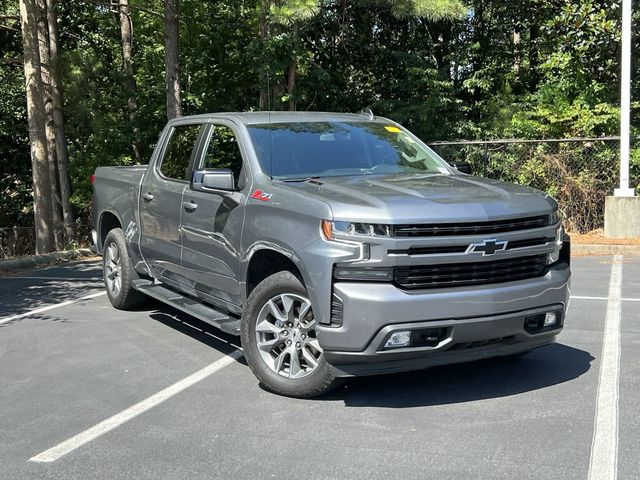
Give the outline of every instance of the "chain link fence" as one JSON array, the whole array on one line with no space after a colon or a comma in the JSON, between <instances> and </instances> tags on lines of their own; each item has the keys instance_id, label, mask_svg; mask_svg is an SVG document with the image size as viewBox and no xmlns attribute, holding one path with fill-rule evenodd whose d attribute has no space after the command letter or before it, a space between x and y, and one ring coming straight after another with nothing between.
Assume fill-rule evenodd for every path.
<instances>
[{"instance_id":1,"label":"chain link fence","mask_svg":"<svg viewBox=\"0 0 640 480\"><path fill-rule=\"evenodd\" d=\"M468 162L474 174L530 186L546 191L557 199L565 216L565 223L570 231L584 233L604 226L604 198L613 192L619 181L619 137L538 140L505 140L434 142L429 145L448 162ZM35 229L31 227L16 227L0 228L0 259L35 253ZM57 249L66 250L90 245L91 225L74 225L71 239L63 226L54 229ZM640 184L640 149L637 145L632 155L631 184L637 188Z\"/></svg>"},{"instance_id":2,"label":"chain link fence","mask_svg":"<svg viewBox=\"0 0 640 480\"><path fill-rule=\"evenodd\" d=\"M16 226L0 228L0 260L25 255L31 255L35 253L35 227L21 227ZM91 242L91 225L73 225L72 230L72 235L69 236L68 229L63 226L54 228L55 245L57 250L68 250L90 246Z\"/></svg>"},{"instance_id":3,"label":"chain link fence","mask_svg":"<svg viewBox=\"0 0 640 480\"><path fill-rule=\"evenodd\" d=\"M507 140L434 142L429 145L448 162L466 162L470 164L475 175L527 185L547 192L557 199L565 216L565 224L570 231L582 233L602 228L604 224L604 201L606 196L612 194L619 181L619 137L538 140ZM640 161L632 162L631 185L637 187L640 183ZM640 158L640 151L634 151L632 158Z\"/></svg>"}]
</instances>

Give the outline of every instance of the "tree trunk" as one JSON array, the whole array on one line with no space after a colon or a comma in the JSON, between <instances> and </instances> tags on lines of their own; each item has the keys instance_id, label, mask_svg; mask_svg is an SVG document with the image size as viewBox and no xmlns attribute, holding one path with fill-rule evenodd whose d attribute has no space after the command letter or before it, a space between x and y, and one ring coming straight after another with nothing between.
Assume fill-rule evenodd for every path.
<instances>
[{"instance_id":1,"label":"tree trunk","mask_svg":"<svg viewBox=\"0 0 640 480\"><path fill-rule=\"evenodd\" d=\"M52 214L52 224L55 249L60 250L63 244L60 229L63 223L60 192L58 182L55 133L54 126L54 117L52 95L52 88L50 78L50 66L49 41L47 15L47 6L45 0L37 0L38 12L38 37L40 61L40 68L43 90L43 99L46 116L45 132L47 143L47 157L48 175Z\"/></svg>"},{"instance_id":2,"label":"tree trunk","mask_svg":"<svg viewBox=\"0 0 640 480\"><path fill-rule=\"evenodd\" d=\"M65 131L64 126L63 105L60 77L58 67L58 39L57 18L55 9L57 0L47 0L47 18L49 34L49 67L53 108L53 113L55 137L55 146L61 202L65 232L67 239L75 239L75 234L73 226L75 221L73 207L70 200L72 193L68 162L68 156Z\"/></svg>"},{"instance_id":3,"label":"tree trunk","mask_svg":"<svg viewBox=\"0 0 640 480\"><path fill-rule=\"evenodd\" d=\"M182 115L179 76L178 40L179 36L178 20L177 15L177 0L164 0L164 18L165 22L164 29L165 58L166 68L166 85L167 115L168 119L176 118Z\"/></svg>"},{"instance_id":4,"label":"tree trunk","mask_svg":"<svg viewBox=\"0 0 640 480\"><path fill-rule=\"evenodd\" d=\"M36 0L20 0L21 27L24 55L24 62L25 84L33 182L34 212L34 219L36 235L36 253L44 253L53 251L54 247L53 232L51 226L52 218L51 197L48 178L46 125L46 114L43 99L44 95L40 70L37 21L38 13Z\"/></svg>"},{"instance_id":5,"label":"tree trunk","mask_svg":"<svg viewBox=\"0 0 640 480\"><path fill-rule=\"evenodd\" d=\"M121 34L123 65L123 70L125 74L125 85L128 95L128 99L127 103L129 112L129 119L133 130L134 138L132 142L132 153L135 162L140 163L141 156L137 138L138 129L135 122L138 106L136 97L137 91L137 87L134 75L132 56L133 28L130 15L129 0L119 0L119 19Z\"/></svg>"},{"instance_id":6,"label":"tree trunk","mask_svg":"<svg viewBox=\"0 0 640 480\"><path fill-rule=\"evenodd\" d=\"M515 81L517 84L520 80L521 58L521 33L517 30L513 30L513 37L514 59L513 68Z\"/></svg>"},{"instance_id":7,"label":"tree trunk","mask_svg":"<svg viewBox=\"0 0 640 480\"><path fill-rule=\"evenodd\" d=\"M539 73L538 69L539 65L539 54L538 47L539 27L533 22L530 27L529 34L529 68L530 72L529 77L529 90L533 92L537 89L539 78Z\"/></svg>"},{"instance_id":8,"label":"tree trunk","mask_svg":"<svg viewBox=\"0 0 640 480\"><path fill-rule=\"evenodd\" d=\"M259 108L264 111L270 109L270 97L269 78L270 72L265 72L266 59L263 59L260 71L259 100ZM269 0L259 0L259 35L263 49L268 35L267 14L269 6Z\"/></svg>"},{"instance_id":9,"label":"tree trunk","mask_svg":"<svg viewBox=\"0 0 640 480\"><path fill-rule=\"evenodd\" d=\"M294 59L291 63L288 68L287 90L288 96L288 105L289 111L296 111L296 104L294 94L295 86L296 82L297 68L297 63Z\"/></svg>"},{"instance_id":10,"label":"tree trunk","mask_svg":"<svg viewBox=\"0 0 640 480\"><path fill-rule=\"evenodd\" d=\"M299 27L297 23L294 23L293 28L293 36L294 52L293 50L294 57L291 62L288 68L287 89L288 99L288 103L289 111L296 111L295 88L297 76L297 63L296 52L298 33Z\"/></svg>"}]
</instances>

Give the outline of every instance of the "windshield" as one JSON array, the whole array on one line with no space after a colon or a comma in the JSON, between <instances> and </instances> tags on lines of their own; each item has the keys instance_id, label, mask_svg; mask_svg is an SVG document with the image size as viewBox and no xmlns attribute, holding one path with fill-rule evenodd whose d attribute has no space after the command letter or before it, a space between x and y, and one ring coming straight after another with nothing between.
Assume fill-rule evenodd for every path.
<instances>
[{"instance_id":1,"label":"windshield","mask_svg":"<svg viewBox=\"0 0 640 480\"><path fill-rule=\"evenodd\" d=\"M438 155L410 134L395 125L369 122L302 122L298 123L280 123L249 125L248 129L263 171L277 179L293 179L314 177L401 173L428 173L449 174L453 171Z\"/></svg>"}]
</instances>

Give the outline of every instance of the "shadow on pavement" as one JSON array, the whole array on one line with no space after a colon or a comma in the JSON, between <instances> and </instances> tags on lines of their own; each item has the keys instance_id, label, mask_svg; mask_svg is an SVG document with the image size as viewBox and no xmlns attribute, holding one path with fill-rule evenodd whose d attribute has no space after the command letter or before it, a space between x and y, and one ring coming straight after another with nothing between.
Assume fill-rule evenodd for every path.
<instances>
[{"instance_id":1,"label":"shadow on pavement","mask_svg":"<svg viewBox=\"0 0 640 480\"><path fill-rule=\"evenodd\" d=\"M169 306L154 300L149 305L154 308L149 313L149 317L173 329L225 354L228 354L235 350L241 349L239 337L229 335L206 323L179 311ZM243 356L238 362L247 365Z\"/></svg>"},{"instance_id":2,"label":"shadow on pavement","mask_svg":"<svg viewBox=\"0 0 640 480\"><path fill-rule=\"evenodd\" d=\"M85 295L97 292L104 288L102 281L102 266L96 262L80 262L40 270L36 270L9 277L0 277L0 318L24 313L37 308L70 300L74 300Z\"/></svg>"},{"instance_id":3,"label":"shadow on pavement","mask_svg":"<svg viewBox=\"0 0 640 480\"><path fill-rule=\"evenodd\" d=\"M460 403L509 396L552 386L572 380L587 372L594 358L588 352L562 344L554 344L538 349L525 356L517 358L497 358L463 364L438 367L420 371L408 373L350 379L342 389L323 397L326 400L343 400L347 407L375 407L402 408Z\"/></svg>"}]
</instances>

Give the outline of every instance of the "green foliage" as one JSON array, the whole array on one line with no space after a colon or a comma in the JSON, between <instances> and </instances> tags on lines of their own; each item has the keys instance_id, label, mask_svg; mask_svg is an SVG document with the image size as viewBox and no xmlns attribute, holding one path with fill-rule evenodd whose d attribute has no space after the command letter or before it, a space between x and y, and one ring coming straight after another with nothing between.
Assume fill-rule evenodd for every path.
<instances>
[{"instance_id":1,"label":"green foliage","mask_svg":"<svg viewBox=\"0 0 640 480\"><path fill-rule=\"evenodd\" d=\"M270 8L271 17L274 22L289 26L298 23L309 20L318 14L320 10L320 0L286 0L281 2L272 4Z\"/></svg>"},{"instance_id":2,"label":"green foliage","mask_svg":"<svg viewBox=\"0 0 640 480\"><path fill-rule=\"evenodd\" d=\"M26 104L24 90L24 79L21 60L21 37L13 31L0 28L0 59L14 60L15 63L0 63L0 227L30 222L32 213L31 198L32 191L30 155L28 137L28 128L26 118ZM0 1L0 12L10 15L18 15L18 2ZM21 28L17 21L4 23L13 28Z\"/></svg>"},{"instance_id":3,"label":"green foliage","mask_svg":"<svg viewBox=\"0 0 640 480\"><path fill-rule=\"evenodd\" d=\"M467 11L463 3L457 0L386 0L395 16L399 18L404 18L421 17L433 21L437 21L445 19L459 19L463 17Z\"/></svg>"},{"instance_id":4,"label":"green foliage","mask_svg":"<svg viewBox=\"0 0 640 480\"><path fill-rule=\"evenodd\" d=\"M538 138L615 135L619 127L619 2L600 0L534 0L523 2L484 0L393 0L245 0L241 2L179 0L180 68L184 114L259 109L260 88L268 87L271 109L288 108L287 74L293 64L298 78L292 94L299 110L358 111L369 105L375 113L399 120L426 141L436 140L511 137ZM72 200L83 222L89 218L91 199L90 175L98 165L132 165L131 143L139 143L143 160L147 159L166 119L162 0L130 0L134 39L134 62L138 109L130 119L123 73L118 18L108 7L89 0L58 3L65 115L74 193ZM617 182L614 148L592 147L585 163L582 150L565 145L561 149L512 147L491 152L487 175L541 187L562 199L595 194L597 203ZM31 179L19 32L0 28L0 57L19 61L0 65L0 226L31 223ZM453 158L467 158L482 164L482 150L464 147L446 152ZM640 183L640 152L635 148L632 157L632 181ZM15 15L18 4L16 0L0 0L0 13ZM591 218L601 218L590 198L584 202ZM563 177L554 176L551 165L565 165ZM640 82L635 82L632 98L640 98ZM635 1L636 25L640 25L640 5ZM634 36L634 52L640 51L640 36ZM634 78L640 78L640 62L634 63ZM638 105L634 105L633 125L637 126ZM9 27L20 27L13 20L1 20ZM594 223L590 220L580 224L583 229Z\"/></svg>"},{"instance_id":5,"label":"green foliage","mask_svg":"<svg viewBox=\"0 0 640 480\"><path fill-rule=\"evenodd\" d=\"M549 45L549 54L540 66L542 80L537 90L527 95L523 100L523 107L514 115L511 133L515 136L538 137L592 136L606 135L616 131L619 120L619 110L615 103L617 91L610 86L617 85L618 62L611 53L616 51L619 33L616 4L599 4L590 1L574 3L565 3L559 12L544 24L544 33L555 41Z\"/></svg>"}]
</instances>

